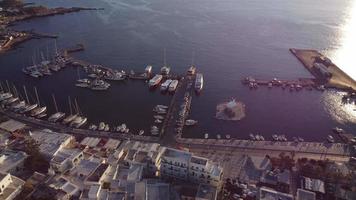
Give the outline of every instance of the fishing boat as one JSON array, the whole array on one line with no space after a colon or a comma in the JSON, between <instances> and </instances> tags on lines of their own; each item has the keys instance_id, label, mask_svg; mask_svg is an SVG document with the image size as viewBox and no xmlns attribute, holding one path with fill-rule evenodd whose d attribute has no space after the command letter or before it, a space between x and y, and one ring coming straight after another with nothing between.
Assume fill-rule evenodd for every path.
<instances>
[{"instance_id":1,"label":"fishing boat","mask_svg":"<svg viewBox=\"0 0 356 200\"><path fill-rule=\"evenodd\" d=\"M176 89L178 85L179 81L177 80L173 80L170 84L168 90L170 92L175 92Z\"/></svg>"},{"instance_id":2,"label":"fishing boat","mask_svg":"<svg viewBox=\"0 0 356 200\"><path fill-rule=\"evenodd\" d=\"M199 122L196 120L189 119L185 121L185 125L188 126L192 126L197 124Z\"/></svg>"},{"instance_id":3,"label":"fishing boat","mask_svg":"<svg viewBox=\"0 0 356 200\"><path fill-rule=\"evenodd\" d=\"M198 93L199 92L202 90L204 82L203 78L203 74L199 73L196 74L195 89Z\"/></svg>"},{"instance_id":4,"label":"fishing boat","mask_svg":"<svg viewBox=\"0 0 356 200\"><path fill-rule=\"evenodd\" d=\"M159 84L162 80L163 76L158 74L156 75L151 79L150 79L148 84L149 84L150 87L153 87Z\"/></svg>"},{"instance_id":5,"label":"fishing boat","mask_svg":"<svg viewBox=\"0 0 356 200\"><path fill-rule=\"evenodd\" d=\"M169 87L172 81L171 79L167 79L164 83L161 84L161 88L160 88L162 92L168 91L167 90Z\"/></svg>"}]
</instances>

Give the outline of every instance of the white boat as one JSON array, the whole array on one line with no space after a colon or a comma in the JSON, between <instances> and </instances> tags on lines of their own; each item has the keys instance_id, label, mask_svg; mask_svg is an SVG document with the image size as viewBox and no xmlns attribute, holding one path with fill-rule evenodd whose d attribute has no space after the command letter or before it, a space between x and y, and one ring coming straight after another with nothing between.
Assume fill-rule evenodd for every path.
<instances>
[{"instance_id":1,"label":"white boat","mask_svg":"<svg viewBox=\"0 0 356 200\"><path fill-rule=\"evenodd\" d=\"M228 133L226 136L225 134L226 139L230 139L231 137Z\"/></svg>"},{"instance_id":2,"label":"white boat","mask_svg":"<svg viewBox=\"0 0 356 200\"><path fill-rule=\"evenodd\" d=\"M170 84L168 90L170 92L174 92L176 89L178 85L179 81L177 80L173 80Z\"/></svg>"},{"instance_id":3,"label":"white boat","mask_svg":"<svg viewBox=\"0 0 356 200\"><path fill-rule=\"evenodd\" d=\"M42 107L38 107L34 109L31 111L31 115L32 117L42 114L42 113L46 112L47 108L46 106Z\"/></svg>"},{"instance_id":4,"label":"white boat","mask_svg":"<svg viewBox=\"0 0 356 200\"><path fill-rule=\"evenodd\" d=\"M102 80L98 79L97 79L93 81L92 81L90 86L92 90L107 90L111 85L108 83Z\"/></svg>"},{"instance_id":5,"label":"white boat","mask_svg":"<svg viewBox=\"0 0 356 200\"><path fill-rule=\"evenodd\" d=\"M78 79L77 82L81 83L85 83L90 84L91 81L89 79L85 78L83 79Z\"/></svg>"},{"instance_id":6,"label":"white boat","mask_svg":"<svg viewBox=\"0 0 356 200\"><path fill-rule=\"evenodd\" d=\"M79 128L85 124L87 121L87 119L88 118L79 116L75 118L70 124L71 127Z\"/></svg>"},{"instance_id":7,"label":"white boat","mask_svg":"<svg viewBox=\"0 0 356 200\"><path fill-rule=\"evenodd\" d=\"M106 132L110 130L110 128L108 124L106 124L104 130L105 132L106 130Z\"/></svg>"},{"instance_id":8,"label":"white boat","mask_svg":"<svg viewBox=\"0 0 356 200\"><path fill-rule=\"evenodd\" d=\"M196 91L199 92L202 90L204 81L203 79L203 75L201 73L197 73L196 75L195 88Z\"/></svg>"},{"instance_id":9,"label":"white boat","mask_svg":"<svg viewBox=\"0 0 356 200\"><path fill-rule=\"evenodd\" d=\"M161 124L163 121L159 119L156 119L154 122L154 123Z\"/></svg>"},{"instance_id":10,"label":"white boat","mask_svg":"<svg viewBox=\"0 0 356 200\"><path fill-rule=\"evenodd\" d=\"M170 72L170 68L166 66L163 66L161 69L161 74L164 75L168 75Z\"/></svg>"},{"instance_id":11,"label":"white boat","mask_svg":"<svg viewBox=\"0 0 356 200\"><path fill-rule=\"evenodd\" d=\"M337 134L341 134L346 132L341 128L337 127L336 127L334 129L333 127L333 132Z\"/></svg>"},{"instance_id":12,"label":"white boat","mask_svg":"<svg viewBox=\"0 0 356 200\"><path fill-rule=\"evenodd\" d=\"M185 121L185 125L188 126L192 126L197 124L199 122L196 120L189 119Z\"/></svg>"},{"instance_id":13,"label":"white boat","mask_svg":"<svg viewBox=\"0 0 356 200\"><path fill-rule=\"evenodd\" d=\"M192 65L191 65L188 70L188 72L187 70L188 75L194 75L196 71L196 67Z\"/></svg>"},{"instance_id":14,"label":"white boat","mask_svg":"<svg viewBox=\"0 0 356 200\"><path fill-rule=\"evenodd\" d=\"M64 124L68 124L74 120L76 118L77 118L78 115L77 114L73 114L71 115L70 115L63 119L62 123Z\"/></svg>"},{"instance_id":15,"label":"white boat","mask_svg":"<svg viewBox=\"0 0 356 200\"><path fill-rule=\"evenodd\" d=\"M256 140L256 138L253 134L249 134L250 140Z\"/></svg>"},{"instance_id":16,"label":"white boat","mask_svg":"<svg viewBox=\"0 0 356 200\"><path fill-rule=\"evenodd\" d=\"M4 94L0 94L0 101L3 101L12 97L13 95L10 93L2 93Z\"/></svg>"},{"instance_id":17,"label":"white boat","mask_svg":"<svg viewBox=\"0 0 356 200\"><path fill-rule=\"evenodd\" d=\"M41 119L47 116L47 113L44 113L37 115L36 118Z\"/></svg>"},{"instance_id":18,"label":"white boat","mask_svg":"<svg viewBox=\"0 0 356 200\"><path fill-rule=\"evenodd\" d=\"M53 114L48 118L48 121L52 122L56 122L61 119L65 117L65 113L61 112L57 112Z\"/></svg>"},{"instance_id":19,"label":"white boat","mask_svg":"<svg viewBox=\"0 0 356 200\"><path fill-rule=\"evenodd\" d=\"M21 101L17 103L12 105L11 107L14 111L18 111L20 109L24 108L26 105L25 101Z\"/></svg>"},{"instance_id":20,"label":"white boat","mask_svg":"<svg viewBox=\"0 0 356 200\"><path fill-rule=\"evenodd\" d=\"M100 122L98 128L99 131L103 131L104 130L106 125L105 124L104 122Z\"/></svg>"},{"instance_id":21,"label":"white boat","mask_svg":"<svg viewBox=\"0 0 356 200\"><path fill-rule=\"evenodd\" d=\"M150 65L146 66L145 71L146 74L150 74L152 71L152 67L153 66Z\"/></svg>"},{"instance_id":22,"label":"white boat","mask_svg":"<svg viewBox=\"0 0 356 200\"><path fill-rule=\"evenodd\" d=\"M171 84L172 80L171 79L167 79L164 83L161 84L161 88L160 88L162 92L166 91L168 89L170 84Z\"/></svg>"},{"instance_id":23,"label":"white boat","mask_svg":"<svg viewBox=\"0 0 356 200\"><path fill-rule=\"evenodd\" d=\"M216 137L218 138L216 139L221 139L221 135L219 134L218 133Z\"/></svg>"},{"instance_id":24,"label":"white boat","mask_svg":"<svg viewBox=\"0 0 356 200\"><path fill-rule=\"evenodd\" d=\"M17 97L12 97L2 102L2 104L6 105L10 105L10 104L14 103L20 99Z\"/></svg>"},{"instance_id":25,"label":"white boat","mask_svg":"<svg viewBox=\"0 0 356 200\"><path fill-rule=\"evenodd\" d=\"M150 79L148 84L149 84L150 87L153 87L159 84L162 80L163 76L158 74L156 75L151 79Z\"/></svg>"},{"instance_id":26,"label":"white boat","mask_svg":"<svg viewBox=\"0 0 356 200\"><path fill-rule=\"evenodd\" d=\"M138 134L139 135L143 135L144 134L144 130L140 130Z\"/></svg>"},{"instance_id":27,"label":"white boat","mask_svg":"<svg viewBox=\"0 0 356 200\"><path fill-rule=\"evenodd\" d=\"M168 106L164 105L156 105L157 108L168 109Z\"/></svg>"},{"instance_id":28,"label":"white boat","mask_svg":"<svg viewBox=\"0 0 356 200\"><path fill-rule=\"evenodd\" d=\"M20 112L21 114L29 112L38 107L38 104L31 104L33 105L28 105L23 108L25 109L20 110Z\"/></svg>"},{"instance_id":29,"label":"white boat","mask_svg":"<svg viewBox=\"0 0 356 200\"><path fill-rule=\"evenodd\" d=\"M205 139L208 139L209 136L208 133L205 133L204 136Z\"/></svg>"}]
</instances>

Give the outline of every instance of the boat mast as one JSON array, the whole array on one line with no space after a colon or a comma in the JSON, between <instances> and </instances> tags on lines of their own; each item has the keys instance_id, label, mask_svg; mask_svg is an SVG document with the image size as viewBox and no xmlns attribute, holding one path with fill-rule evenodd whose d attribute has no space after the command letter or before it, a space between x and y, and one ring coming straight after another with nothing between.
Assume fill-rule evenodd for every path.
<instances>
[{"instance_id":1,"label":"boat mast","mask_svg":"<svg viewBox=\"0 0 356 200\"><path fill-rule=\"evenodd\" d=\"M56 57L58 55L57 42L56 43L57 40L55 38L55 51Z\"/></svg>"},{"instance_id":2,"label":"boat mast","mask_svg":"<svg viewBox=\"0 0 356 200\"><path fill-rule=\"evenodd\" d=\"M8 81L9 80L6 80L6 84L8 89L8 92L11 92L10 87Z\"/></svg>"},{"instance_id":3,"label":"boat mast","mask_svg":"<svg viewBox=\"0 0 356 200\"><path fill-rule=\"evenodd\" d=\"M57 113L58 113L58 109L57 105L54 94L52 94L52 96L54 103L55 108Z\"/></svg>"},{"instance_id":4,"label":"boat mast","mask_svg":"<svg viewBox=\"0 0 356 200\"><path fill-rule=\"evenodd\" d=\"M26 99L28 104L30 104L29 99L26 88L24 85L23 88L25 93Z\"/></svg>"},{"instance_id":5,"label":"boat mast","mask_svg":"<svg viewBox=\"0 0 356 200\"><path fill-rule=\"evenodd\" d=\"M38 88L34 87L35 92L38 105L40 106L39 95L38 97L37 89Z\"/></svg>"},{"instance_id":6,"label":"boat mast","mask_svg":"<svg viewBox=\"0 0 356 200\"><path fill-rule=\"evenodd\" d=\"M69 107L70 111L70 115L74 114L72 112L72 110L71 99L69 95L68 97Z\"/></svg>"},{"instance_id":7,"label":"boat mast","mask_svg":"<svg viewBox=\"0 0 356 200\"><path fill-rule=\"evenodd\" d=\"M14 95L17 97L19 97L17 90L14 84L13 87Z\"/></svg>"},{"instance_id":8,"label":"boat mast","mask_svg":"<svg viewBox=\"0 0 356 200\"><path fill-rule=\"evenodd\" d=\"M0 88L1 92L3 92L3 88L1 82L0 83Z\"/></svg>"},{"instance_id":9,"label":"boat mast","mask_svg":"<svg viewBox=\"0 0 356 200\"><path fill-rule=\"evenodd\" d=\"M75 104L77 112L79 115L81 114L80 111L76 98L75 99Z\"/></svg>"},{"instance_id":10,"label":"boat mast","mask_svg":"<svg viewBox=\"0 0 356 200\"><path fill-rule=\"evenodd\" d=\"M164 48L164 66L166 66L166 48Z\"/></svg>"}]
</instances>

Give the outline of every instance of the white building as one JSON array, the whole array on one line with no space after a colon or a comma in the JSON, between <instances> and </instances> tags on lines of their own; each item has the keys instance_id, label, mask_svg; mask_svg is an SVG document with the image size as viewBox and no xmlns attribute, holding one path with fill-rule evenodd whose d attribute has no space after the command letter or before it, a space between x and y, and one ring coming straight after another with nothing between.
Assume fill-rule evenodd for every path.
<instances>
[{"instance_id":1,"label":"white building","mask_svg":"<svg viewBox=\"0 0 356 200\"><path fill-rule=\"evenodd\" d=\"M62 133L57 133L47 129L43 129L45 130L41 130L30 132L30 136L39 144L40 153L44 154L48 159L52 159L52 158L57 152L63 148L68 146L70 143L75 141L74 137L70 135Z\"/></svg>"},{"instance_id":2,"label":"white building","mask_svg":"<svg viewBox=\"0 0 356 200\"><path fill-rule=\"evenodd\" d=\"M53 170L53 172L58 172L62 173L71 168L77 165L83 157L83 153L81 150L77 149L69 149L65 148L58 151L51 160L50 163L51 170Z\"/></svg>"},{"instance_id":3,"label":"white building","mask_svg":"<svg viewBox=\"0 0 356 200\"><path fill-rule=\"evenodd\" d=\"M0 173L0 199L3 200L11 200L15 198L22 190L22 188L25 183L24 181L14 176L10 175L10 173L4 174Z\"/></svg>"}]
</instances>

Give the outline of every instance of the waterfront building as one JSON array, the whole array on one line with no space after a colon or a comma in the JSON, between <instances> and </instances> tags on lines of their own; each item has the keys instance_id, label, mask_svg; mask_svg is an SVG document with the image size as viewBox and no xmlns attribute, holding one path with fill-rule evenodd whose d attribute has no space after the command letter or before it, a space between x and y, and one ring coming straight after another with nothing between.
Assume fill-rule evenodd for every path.
<instances>
[{"instance_id":1,"label":"waterfront building","mask_svg":"<svg viewBox=\"0 0 356 200\"><path fill-rule=\"evenodd\" d=\"M22 190L22 188L25 183L24 181L19 178L16 177L11 175L10 173L4 174L0 173L0 199L3 200L10 200L15 199L15 198Z\"/></svg>"}]
</instances>

